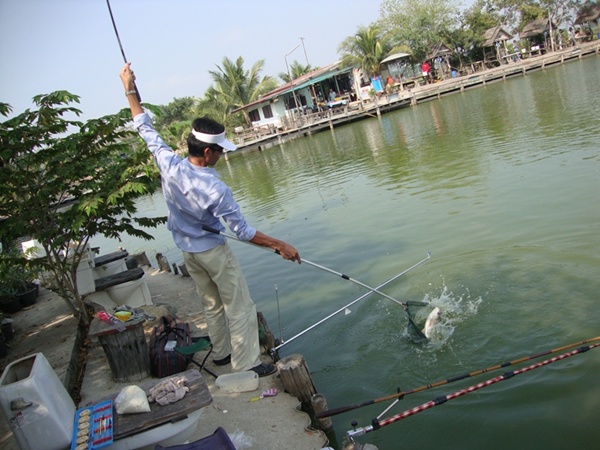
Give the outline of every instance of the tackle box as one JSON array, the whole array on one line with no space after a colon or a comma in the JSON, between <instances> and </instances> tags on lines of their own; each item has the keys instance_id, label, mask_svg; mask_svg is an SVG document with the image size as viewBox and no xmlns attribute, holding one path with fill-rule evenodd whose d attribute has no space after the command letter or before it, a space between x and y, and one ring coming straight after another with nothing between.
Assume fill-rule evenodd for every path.
<instances>
[{"instance_id":1,"label":"tackle box","mask_svg":"<svg viewBox=\"0 0 600 450\"><path fill-rule=\"evenodd\" d=\"M107 400L97 404L78 409L75 413L73 428L73 433L71 446L71 450L90 450L103 448L113 443L113 400Z\"/></svg>"}]
</instances>

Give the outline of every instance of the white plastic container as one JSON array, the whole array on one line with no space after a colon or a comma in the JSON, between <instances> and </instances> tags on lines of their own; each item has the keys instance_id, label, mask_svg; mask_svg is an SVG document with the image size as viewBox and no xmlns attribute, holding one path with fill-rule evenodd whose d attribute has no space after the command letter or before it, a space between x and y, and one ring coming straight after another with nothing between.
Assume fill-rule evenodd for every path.
<instances>
[{"instance_id":1,"label":"white plastic container","mask_svg":"<svg viewBox=\"0 0 600 450\"><path fill-rule=\"evenodd\" d=\"M72 437L73 420L76 408L66 389L42 353L37 353L15 361L6 367L0 379L0 408L12 431L21 450L32 449L61 450L69 447Z\"/></svg>"},{"instance_id":2,"label":"white plastic container","mask_svg":"<svg viewBox=\"0 0 600 450\"><path fill-rule=\"evenodd\" d=\"M215 384L222 391L228 393L233 393L253 391L258 388L259 380L258 373L251 371L246 371L244 372L240 372L221 375L215 380Z\"/></svg>"},{"instance_id":3,"label":"white plastic container","mask_svg":"<svg viewBox=\"0 0 600 450\"><path fill-rule=\"evenodd\" d=\"M95 292L95 284L94 265L93 256L86 252L82 257L79 265L77 269L77 286L79 294L83 295Z\"/></svg>"}]
</instances>

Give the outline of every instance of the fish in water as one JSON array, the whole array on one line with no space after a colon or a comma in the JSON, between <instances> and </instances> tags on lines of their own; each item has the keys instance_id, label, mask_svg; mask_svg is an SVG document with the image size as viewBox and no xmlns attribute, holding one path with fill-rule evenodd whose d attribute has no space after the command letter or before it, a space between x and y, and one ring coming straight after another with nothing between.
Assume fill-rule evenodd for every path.
<instances>
[{"instance_id":1,"label":"fish in water","mask_svg":"<svg viewBox=\"0 0 600 450\"><path fill-rule=\"evenodd\" d=\"M441 317L441 313L439 308L435 307L430 313L427 318L424 327L422 331L424 335L428 338L430 338L432 333L433 328L437 325Z\"/></svg>"}]
</instances>

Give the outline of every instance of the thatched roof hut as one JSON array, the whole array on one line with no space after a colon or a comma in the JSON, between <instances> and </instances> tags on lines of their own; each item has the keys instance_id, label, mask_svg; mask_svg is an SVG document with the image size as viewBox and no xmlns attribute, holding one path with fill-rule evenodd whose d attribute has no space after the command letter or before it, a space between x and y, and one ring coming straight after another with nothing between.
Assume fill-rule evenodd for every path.
<instances>
[{"instance_id":1,"label":"thatched roof hut","mask_svg":"<svg viewBox=\"0 0 600 450\"><path fill-rule=\"evenodd\" d=\"M547 31L550 31L551 27L550 20L547 18L541 18L533 21L527 24L524 28L520 35L521 38L528 38L540 35Z\"/></svg>"},{"instance_id":2,"label":"thatched roof hut","mask_svg":"<svg viewBox=\"0 0 600 450\"><path fill-rule=\"evenodd\" d=\"M439 43L431 48L429 52L426 56L425 59L427 60L431 60L438 57L443 57L452 54L453 50L446 45L442 43Z\"/></svg>"},{"instance_id":3,"label":"thatched roof hut","mask_svg":"<svg viewBox=\"0 0 600 450\"><path fill-rule=\"evenodd\" d=\"M489 29L485 32L483 36L485 40L482 44L482 47L494 47L497 42L504 42L508 40L512 39L513 36L505 30L499 25Z\"/></svg>"}]
</instances>

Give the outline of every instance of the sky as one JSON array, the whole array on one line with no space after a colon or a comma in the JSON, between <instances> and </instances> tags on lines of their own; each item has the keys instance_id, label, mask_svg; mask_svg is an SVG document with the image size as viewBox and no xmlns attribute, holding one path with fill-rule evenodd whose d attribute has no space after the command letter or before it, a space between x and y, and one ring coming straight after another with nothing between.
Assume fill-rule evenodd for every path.
<instances>
[{"instance_id":1,"label":"sky","mask_svg":"<svg viewBox=\"0 0 600 450\"><path fill-rule=\"evenodd\" d=\"M225 57L234 60L241 56L248 71L256 61L263 59L265 64L261 75L275 76L286 71L286 53L288 66L295 61L315 67L322 67L340 60L337 48L346 37L354 35L359 26L365 26L378 19L380 0L365 0L109 0L124 52L137 77L136 83L143 101L158 105L168 104L174 99L188 96L201 97L212 82L209 71L215 71ZM119 75L124 62L108 9L106 0L0 0L0 101L13 106L13 115L32 107L31 97L59 90L66 90L81 97L79 106L84 120L114 113L127 105Z\"/></svg>"}]
</instances>

